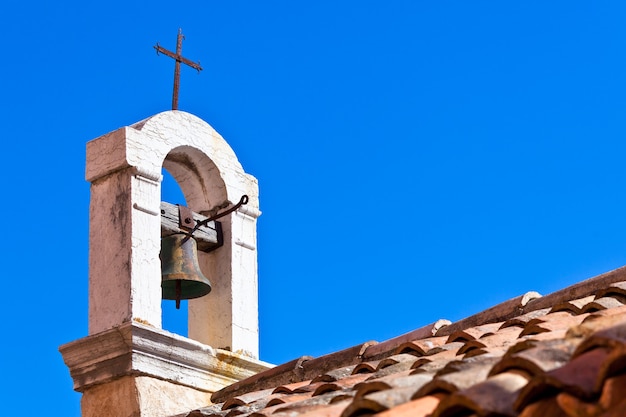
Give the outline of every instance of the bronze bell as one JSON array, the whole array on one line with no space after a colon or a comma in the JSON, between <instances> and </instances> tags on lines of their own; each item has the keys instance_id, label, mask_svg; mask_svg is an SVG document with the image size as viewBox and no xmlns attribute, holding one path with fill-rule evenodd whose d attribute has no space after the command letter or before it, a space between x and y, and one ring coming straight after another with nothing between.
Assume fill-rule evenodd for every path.
<instances>
[{"instance_id":1,"label":"bronze bell","mask_svg":"<svg viewBox=\"0 0 626 417\"><path fill-rule=\"evenodd\" d=\"M211 283L202 273L199 266L197 256L197 245L194 238L183 234L175 234L162 238L161 244L162 292L162 299L176 300L176 308L180 309L180 299L191 299L201 297L207 294L211 291Z\"/></svg>"}]
</instances>

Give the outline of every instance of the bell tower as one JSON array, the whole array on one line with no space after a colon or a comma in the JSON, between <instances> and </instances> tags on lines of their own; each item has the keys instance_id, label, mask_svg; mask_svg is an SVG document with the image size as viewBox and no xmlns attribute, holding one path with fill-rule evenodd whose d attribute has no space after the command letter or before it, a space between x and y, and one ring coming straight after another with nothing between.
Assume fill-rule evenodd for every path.
<instances>
[{"instance_id":1,"label":"bell tower","mask_svg":"<svg viewBox=\"0 0 626 417\"><path fill-rule=\"evenodd\" d=\"M172 415L209 404L212 392L271 366L258 360L258 332L256 220L260 214L257 180L245 172L230 146L210 125L191 114L179 111L167 111L100 137L87 143L86 179L91 183L89 249L89 336L59 347L74 380L74 389L83 393L81 405L83 416L163 416ZM188 303L188 338L165 331L161 324L161 299L163 294L161 270L161 240L172 235L198 240L197 267L210 281L210 291L199 291ZM174 208L161 200L161 171L164 167L177 181L189 206ZM216 209L225 208L227 214L214 221Z\"/></svg>"}]
</instances>

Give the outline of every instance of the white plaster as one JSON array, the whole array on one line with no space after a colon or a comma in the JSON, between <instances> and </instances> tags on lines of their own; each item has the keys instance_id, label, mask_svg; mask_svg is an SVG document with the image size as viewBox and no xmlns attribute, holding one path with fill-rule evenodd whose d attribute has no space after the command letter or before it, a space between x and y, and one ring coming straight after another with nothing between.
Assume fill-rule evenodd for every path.
<instances>
[{"instance_id":1,"label":"white plaster","mask_svg":"<svg viewBox=\"0 0 626 417\"><path fill-rule=\"evenodd\" d=\"M192 115L178 111L169 111L154 116L132 126L122 128L87 143L86 177L91 184L89 247L89 336L59 347L74 382L74 389L83 393L81 408L84 417L94 417L103 415L161 417L180 413L210 404L210 393L273 366L258 360L258 305L256 235L256 219L260 216L257 180L244 172L232 149L207 123ZM225 202L237 203L245 193L249 203L232 214L221 218L224 245L209 253L200 252L198 256L202 272L212 281L213 289L208 296L189 301L189 339L161 329L161 264L159 259L161 227L161 173L164 166L179 184L191 209L197 213L207 211Z\"/></svg>"},{"instance_id":2,"label":"white plaster","mask_svg":"<svg viewBox=\"0 0 626 417\"><path fill-rule=\"evenodd\" d=\"M93 387L107 383L126 375L139 375L152 377L205 392L214 392L228 385L270 368L270 364L239 354L214 348L175 334L138 323L131 322L109 330L74 341L60 347L60 350L73 378L75 391L83 392Z\"/></svg>"},{"instance_id":3,"label":"white plaster","mask_svg":"<svg viewBox=\"0 0 626 417\"><path fill-rule=\"evenodd\" d=\"M256 237L256 219L260 215L257 180L245 172L229 145L210 125L193 115L179 111L166 111L131 126L122 128L89 142L87 146L86 178L92 183L90 212L90 285L89 334L95 334L131 321L139 321L161 328L160 249L160 192L161 170L164 166L178 182L189 206L195 212L207 211L226 200L236 204L244 193L250 199L240 212L220 218L224 234L224 246L210 253L199 253L199 263L203 272L212 281L213 289L209 295L189 302L189 337L202 343L258 357L258 303Z\"/></svg>"}]
</instances>

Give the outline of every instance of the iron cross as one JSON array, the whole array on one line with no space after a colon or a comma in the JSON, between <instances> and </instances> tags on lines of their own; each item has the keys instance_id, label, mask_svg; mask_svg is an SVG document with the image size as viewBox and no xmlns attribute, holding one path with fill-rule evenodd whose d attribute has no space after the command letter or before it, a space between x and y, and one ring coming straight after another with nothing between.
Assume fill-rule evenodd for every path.
<instances>
[{"instance_id":1,"label":"iron cross","mask_svg":"<svg viewBox=\"0 0 626 417\"><path fill-rule=\"evenodd\" d=\"M195 63L187 59L182 56L182 42L184 38L182 33L182 29L179 29L177 40L176 54L162 47L158 43L153 47L157 50L157 54L162 53L172 58L176 61L175 65L174 82L172 104L172 110L177 110L178 106L178 98L180 78L180 64L181 62L195 69L200 72L202 69L199 62Z\"/></svg>"}]
</instances>

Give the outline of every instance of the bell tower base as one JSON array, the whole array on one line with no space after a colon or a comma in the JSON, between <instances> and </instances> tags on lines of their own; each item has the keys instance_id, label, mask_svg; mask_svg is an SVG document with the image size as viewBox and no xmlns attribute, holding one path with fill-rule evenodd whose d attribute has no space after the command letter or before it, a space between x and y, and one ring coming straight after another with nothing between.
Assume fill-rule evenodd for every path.
<instances>
[{"instance_id":1,"label":"bell tower base","mask_svg":"<svg viewBox=\"0 0 626 417\"><path fill-rule=\"evenodd\" d=\"M120 416L124 417L147 416L171 416L188 411L190 404L198 408L210 403L210 394L189 388L153 378L141 376L125 376L109 383L95 386L85 391L81 400L82 417Z\"/></svg>"},{"instance_id":2,"label":"bell tower base","mask_svg":"<svg viewBox=\"0 0 626 417\"><path fill-rule=\"evenodd\" d=\"M216 349L191 339L136 322L131 322L60 346L60 351L74 381L74 390L84 393L81 401L82 417L112 415L123 417L159 417L170 416L209 405L211 394L225 386L270 368L270 364L243 355L220 349Z\"/></svg>"}]
</instances>

